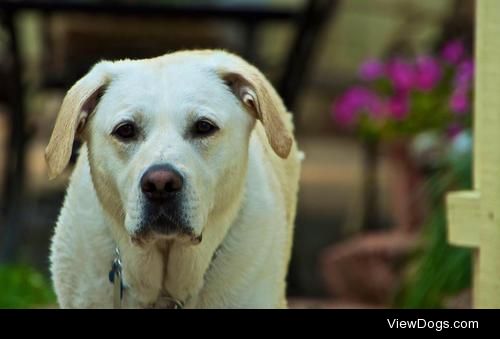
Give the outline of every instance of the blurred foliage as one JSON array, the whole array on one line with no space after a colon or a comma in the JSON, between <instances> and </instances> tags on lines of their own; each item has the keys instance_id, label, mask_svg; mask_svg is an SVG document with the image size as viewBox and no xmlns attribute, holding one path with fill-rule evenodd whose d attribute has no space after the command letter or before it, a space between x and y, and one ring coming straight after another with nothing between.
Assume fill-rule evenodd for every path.
<instances>
[{"instance_id":1,"label":"blurred foliage","mask_svg":"<svg viewBox=\"0 0 500 339\"><path fill-rule=\"evenodd\" d=\"M405 282L395 299L395 306L402 308L443 308L447 298L451 297L471 286L472 266L472 250L467 248L451 246L447 241L445 196L448 191L455 190L469 189L472 185L472 154L468 153L448 157L446 166L442 169L430 176L427 185L427 193L432 211L424 225L423 236L423 244L415 255Z\"/></svg>"},{"instance_id":2,"label":"blurred foliage","mask_svg":"<svg viewBox=\"0 0 500 339\"><path fill-rule=\"evenodd\" d=\"M354 132L361 138L370 142L379 141L390 141L410 137L428 130L439 130L445 132L467 129L471 126L471 105L473 93L474 59L465 52L466 48L461 40L452 40L445 44L440 54L432 55L425 54L409 58L401 56L394 56L386 60L367 59L359 68L360 81L345 90L334 102L332 108L333 119L338 126Z\"/></svg>"},{"instance_id":3,"label":"blurred foliage","mask_svg":"<svg viewBox=\"0 0 500 339\"><path fill-rule=\"evenodd\" d=\"M437 130L446 131L450 126L457 125L463 128L467 128L471 126L472 120L471 114L458 114L450 110L448 99L453 91L452 85L456 70L448 65L442 67L444 75L442 80L434 87L432 91L411 91L408 95L408 107L403 118L374 118L367 114L361 115L357 127L357 132L361 138L368 140L377 140L382 139L389 142L405 136L413 136L423 131L432 130ZM390 82L386 79L382 79L375 83L376 92L388 95L394 90L390 88ZM472 92L467 95L472 96Z\"/></svg>"},{"instance_id":4,"label":"blurred foliage","mask_svg":"<svg viewBox=\"0 0 500 339\"><path fill-rule=\"evenodd\" d=\"M23 308L40 307L55 304L56 298L51 286L50 282L46 279L44 275L28 265L0 265L0 308Z\"/></svg>"}]
</instances>

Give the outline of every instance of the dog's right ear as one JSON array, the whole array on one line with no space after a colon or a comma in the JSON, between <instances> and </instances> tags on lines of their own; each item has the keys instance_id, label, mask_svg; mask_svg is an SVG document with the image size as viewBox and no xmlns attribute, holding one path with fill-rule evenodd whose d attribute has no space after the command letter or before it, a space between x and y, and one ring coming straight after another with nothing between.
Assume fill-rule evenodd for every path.
<instances>
[{"instance_id":1,"label":"dog's right ear","mask_svg":"<svg viewBox=\"0 0 500 339\"><path fill-rule=\"evenodd\" d=\"M63 101L48 145L45 151L45 157L48 167L49 180L59 176L67 165L71 156L74 139L83 129L87 120L95 109L104 91L110 80L111 74L110 69L113 63L104 61L95 66L68 91Z\"/></svg>"}]
</instances>

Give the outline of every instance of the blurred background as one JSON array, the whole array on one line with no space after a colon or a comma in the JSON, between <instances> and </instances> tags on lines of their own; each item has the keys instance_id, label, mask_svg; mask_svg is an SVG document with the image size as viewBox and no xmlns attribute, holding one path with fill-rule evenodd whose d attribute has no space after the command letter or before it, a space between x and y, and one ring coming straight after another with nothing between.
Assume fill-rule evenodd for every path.
<instances>
[{"instance_id":1,"label":"blurred background","mask_svg":"<svg viewBox=\"0 0 500 339\"><path fill-rule=\"evenodd\" d=\"M185 48L223 48L241 55L256 65L269 77L294 115L299 145L306 155L302 171L293 254L288 277L289 306L296 308L470 308L471 252L447 245L444 192L471 187L471 133L474 63L473 53L474 1L470 0L239 0L182 1L178 0L26 0L0 0L0 272L0 307L56 307L48 270L48 248L70 171L57 180L48 181L43 153L65 91L97 61L104 59L151 57Z\"/></svg>"}]
</instances>

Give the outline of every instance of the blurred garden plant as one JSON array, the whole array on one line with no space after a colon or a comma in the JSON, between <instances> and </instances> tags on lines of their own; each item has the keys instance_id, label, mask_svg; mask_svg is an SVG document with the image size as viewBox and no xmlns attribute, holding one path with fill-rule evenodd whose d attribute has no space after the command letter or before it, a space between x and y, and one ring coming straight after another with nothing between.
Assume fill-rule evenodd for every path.
<instances>
[{"instance_id":1,"label":"blurred garden plant","mask_svg":"<svg viewBox=\"0 0 500 339\"><path fill-rule=\"evenodd\" d=\"M0 308L21 308L44 307L55 305L56 299L49 281L42 274L31 267L26 265L0 265Z\"/></svg>"},{"instance_id":2,"label":"blurred garden plant","mask_svg":"<svg viewBox=\"0 0 500 339\"><path fill-rule=\"evenodd\" d=\"M471 124L470 112L474 63L460 40L453 40L446 44L438 55L421 55L411 59L394 57L385 61L370 59L363 63L359 70L360 83L353 86L340 95L333 105L332 114L335 122L339 127L356 131L364 140L391 140L396 138L413 136L420 132L430 130L438 130L454 135Z\"/></svg>"},{"instance_id":3,"label":"blurred garden plant","mask_svg":"<svg viewBox=\"0 0 500 339\"><path fill-rule=\"evenodd\" d=\"M365 141L365 145L393 142L402 139L410 142L410 149L421 155L426 153L437 166L431 166L432 171L426 173L425 198L431 208L422 226L422 245L410 262L402 285L395 295L394 307L427 308L446 307L446 299L470 287L471 265L471 252L467 249L450 246L446 240L445 195L451 190L469 189L471 185L472 138L470 131L472 120L472 98L474 71L474 62L461 40L453 40L445 44L437 55L421 55L411 59L394 57L385 61L368 60L362 64L359 70L360 83L353 86L340 95L332 106L332 117L339 127L355 132Z\"/></svg>"},{"instance_id":4,"label":"blurred garden plant","mask_svg":"<svg viewBox=\"0 0 500 339\"><path fill-rule=\"evenodd\" d=\"M429 176L425 188L432 210L423 226L423 244L415 254L403 283L395 297L394 303L395 307L414 308L445 308L458 294L471 287L472 263L472 254L470 249L450 245L447 240L446 227L446 207L444 201L445 194L450 191L468 189L472 186L472 137L469 131L463 131L454 137L447 146L447 151L441 164L442 168ZM471 307L468 305L456 305L455 307Z\"/></svg>"}]
</instances>

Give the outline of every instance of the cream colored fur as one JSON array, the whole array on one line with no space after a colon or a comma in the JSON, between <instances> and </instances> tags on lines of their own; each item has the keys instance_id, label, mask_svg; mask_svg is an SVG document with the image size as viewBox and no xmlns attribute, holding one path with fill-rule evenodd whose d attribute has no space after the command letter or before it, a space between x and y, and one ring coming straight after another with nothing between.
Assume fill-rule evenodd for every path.
<instances>
[{"instance_id":1,"label":"cream colored fur","mask_svg":"<svg viewBox=\"0 0 500 339\"><path fill-rule=\"evenodd\" d=\"M237 56L221 51L184 51L146 60L105 61L98 64L67 93L46 152L50 177L56 177L67 165L75 135L84 141L57 224L51 247L51 270L55 289L60 306L66 308L112 308L112 284L107 280L116 245L121 251L126 289L122 307L138 308L149 307L156 302L161 290L182 301L190 308L269 308L286 307L285 280L291 251L301 157L294 140L292 119L274 90L262 74ZM195 246L181 236L170 237L154 236L139 242L132 241L140 215L141 194L138 188L140 175L150 166L161 162L168 162L179 168L187 177L187 195L185 212L197 233L203 235L203 241ZM109 135L113 127L122 118L135 118L144 129L144 137L134 144L124 145ZM211 117L220 124L220 129L214 136L202 141L193 140L185 136L186 127L200 114Z\"/></svg>"}]
</instances>

